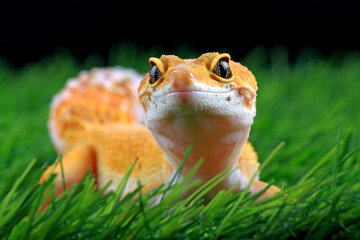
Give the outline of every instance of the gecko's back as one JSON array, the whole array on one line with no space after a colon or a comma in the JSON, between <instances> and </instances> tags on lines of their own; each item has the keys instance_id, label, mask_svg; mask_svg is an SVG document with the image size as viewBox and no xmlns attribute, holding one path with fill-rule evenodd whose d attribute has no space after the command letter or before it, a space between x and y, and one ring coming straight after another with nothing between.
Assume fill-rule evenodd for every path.
<instances>
[{"instance_id":1,"label":"gecko's back","mask_svg":"<svg viewBox=\"0 0 360 240\"><path fill-rule=\"evenodd\" d=\"M146 182L145 190L150 189L164 182L170 175L172 171L163 154L157 146L150 133L141 122L144 112L137 99L137 88L143 76L133 70L118 67L114 68L96 68L89 71L83 71L75 78L69 80L65 86L52 100L48 125L51 138L56 149L63 157L63 163L67 185L80 181L85 172L91 168L96 177L97 184L102 187L112 180L109 190L114 190L123 177L130 164L139 159L128 181L126 191L130 191L137 187L137 181ZM41 180L46 179L51 171L60 172L60 167L54 169L49 168Z\"/></svg>"},{"instance_id":2,"label":"gecko's back","mask_svg":"<svg viewBox=\"0 0 360 240\"><path fill-rule=\"evenodd\" d=\"M51 104L48 126L51 138L57 150L63 154L81 141L86 138L86 126L95 124L100 125L105 125L121 123L128 124L139 124L143 116L143 111L137 102L137 87L143 76L132 70L119 68L109 68L103 69L99 68L95 68L90 71L83 71L75 78L69 80L63 89L59 93L55 95Z\"/></svg>"}]
</instances>

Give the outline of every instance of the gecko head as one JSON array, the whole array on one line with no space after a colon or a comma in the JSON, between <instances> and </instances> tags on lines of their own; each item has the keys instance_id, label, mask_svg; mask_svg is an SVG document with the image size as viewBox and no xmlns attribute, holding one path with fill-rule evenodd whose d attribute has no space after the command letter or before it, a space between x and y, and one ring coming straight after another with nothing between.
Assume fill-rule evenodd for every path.
<instances>
[{"instance_id":1,"label":"gecko head","mask_svg":"<svg viewBox=\"0 0 360 240\"><path fill-rule=\"evenodd\" d=\"M145 76L138 89L139 101L145 110L144 123L150 131L156 142L174 169L178 168L183 160L186 149L190 145L194 147L192 152L186 163L185 172L193 167L199 158L204 158L207 163L199 170L199 174L205 178L209 176L214 176L222 170L233 167L240 156L243 145L246 141L256 112L255 105L257 86L254 76L247 68L231 60L229 54L207 53L196 59L188 59L184 60L172 55L164 55L159 58L149 58L150 70Z\"/></svg>"},{"instance_id":2,"label":"gecko head","mask_svg":"<svg viewBox=\"0 0 360 240\"><path fill-rule=\"evenodd\" d=\"M138 91L139 95L139 100L146 112L144 120L145 124L149 127L155 121L160 121L177 117L205 115L220 116L224 116L233 119L243 126L247 126L251 125L255 114L255 102L256 98L257 84L253 75L247 68L238 63L232 61L229 54L207 53L196 59L188 59L184 60L172 55L164 55L159 58L150 58L149 61L151 68L140 84Z\"/></svg>"}]
</instances>

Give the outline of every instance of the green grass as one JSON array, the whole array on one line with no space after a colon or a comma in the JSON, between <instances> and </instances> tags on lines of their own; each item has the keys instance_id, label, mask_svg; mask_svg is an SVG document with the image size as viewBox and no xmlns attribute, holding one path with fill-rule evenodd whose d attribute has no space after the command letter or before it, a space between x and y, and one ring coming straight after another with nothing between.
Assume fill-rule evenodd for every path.
<instances>
[{"instance_id":1,"label":"green grass","mask_svg":"<svg viewBox=\"0 0 360 240\"><path fill-rule=\"evenodd\" d=\"M262 201L255 201L258 196L250 196L244 191L234 194L223 190L206 206L201 198L221 176L207 185L199 185L198 194L184 200L177 200L177 196L189 186L182 182L170 188L164 186L147 193L140 193L141 186L128 196L123 196L124 180L116 192L104 194L103 190L95 191L93 177L87 175L81 183L66 190L63 195L53 200L45 211L37 213L45 198L53 195L52 178L40 186L37 182L46 166L55 161L57 155L52 146L46 128L48 109L51 98L64 84L67 78L74 76L81 70L93 67L120 64L144 72L148 70L148 57L161 55L160 49L138 49L131 45L114 48L107 62L93 55L83 62L77 62L66 50L39 62L17 69L8 65L4 60L0 62L0 239L7 239L159 239L228 239L249 238L264 239L303 238L314 239L329 238L360 238L360 165L359 161L360 85L360 53L336 53L328 59L306 50L293 62L289 63L286 50L280 47L271 50L256 48L240 61L252 70L258 81L257 115L250 136L262 162L268 159L262 169L261 178L282 187L284 193ZM174 53L182 57L197 57L200 53L181 47ZM166 195L158 205L150 205L165 191Z\"/></svg>"}]
</instances>

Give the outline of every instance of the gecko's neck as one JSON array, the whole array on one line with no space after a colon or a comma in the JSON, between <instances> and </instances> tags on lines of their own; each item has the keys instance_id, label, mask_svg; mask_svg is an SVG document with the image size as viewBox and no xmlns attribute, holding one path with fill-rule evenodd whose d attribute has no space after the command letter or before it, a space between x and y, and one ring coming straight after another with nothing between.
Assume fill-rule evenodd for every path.
<instances>
[{"instance_id":1,"label":"gecko's neck","mask_svg":"<svg viewBox=\"0 0 360 240\"><path fill-rule=\"evenodd\" d=\"M243 146L247 139L250 131L250 126L242 127L235 124L235 120L226 116L214 116L196 113L191 115L178 116L162 120L155 125L148 124L148 127L151 131L154 138L168 160L175 170L179 168L183 161L186 150L188 146L194 146L185 164L182 174L185 175L191 170L200 158L204 158L204 162L196 173L196 177L206 181L214 177L226 169L232 169L236 164L240 157Z\"/></svg>"}]
</instances>

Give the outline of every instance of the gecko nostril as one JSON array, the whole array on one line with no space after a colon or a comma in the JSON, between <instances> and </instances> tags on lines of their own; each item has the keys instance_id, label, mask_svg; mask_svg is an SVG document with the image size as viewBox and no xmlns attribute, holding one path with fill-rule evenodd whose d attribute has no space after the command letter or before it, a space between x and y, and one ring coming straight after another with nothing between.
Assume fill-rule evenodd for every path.
<instances>
[{"instance_id":1,"label":"gecko nostril","mask_svg":"<svg viewBox=\"0 0 360 240\"><path fill-rule=\"evenodd\" d=\"M191 73L192 72L185 74L182 71L181 74L176 71L174 71L170 77L171 83L172 88L179 91L184 91L189 90L189 88L193 85L196 80L196 78L195 74Z\"/></svg>"}]
</instances>

